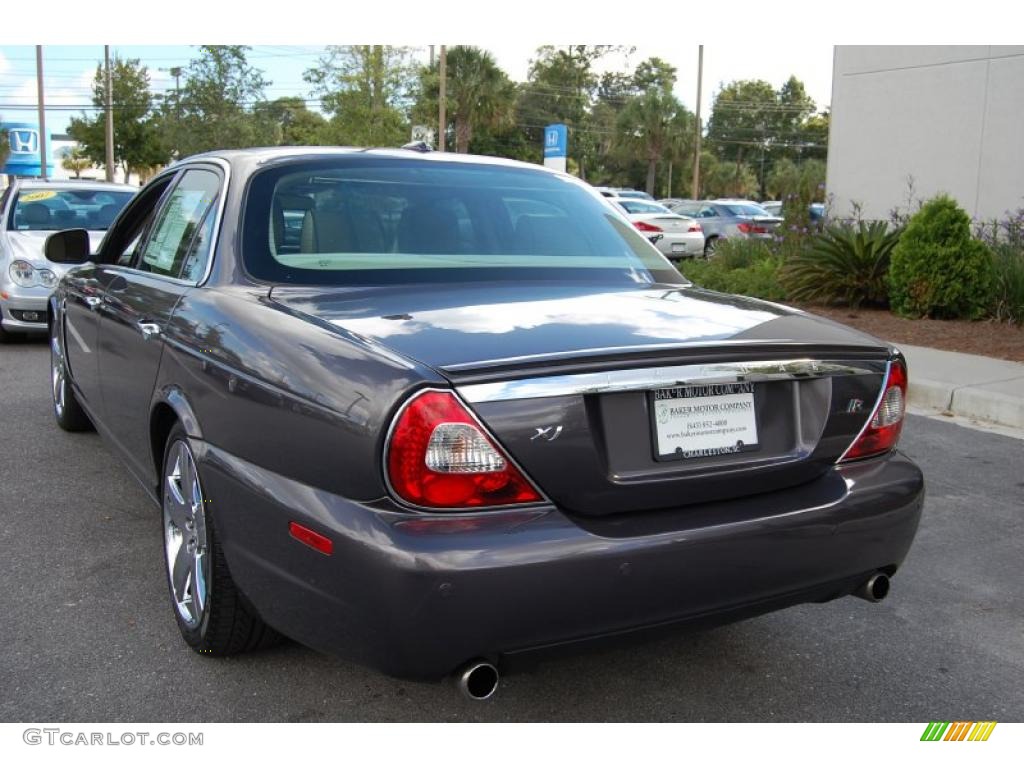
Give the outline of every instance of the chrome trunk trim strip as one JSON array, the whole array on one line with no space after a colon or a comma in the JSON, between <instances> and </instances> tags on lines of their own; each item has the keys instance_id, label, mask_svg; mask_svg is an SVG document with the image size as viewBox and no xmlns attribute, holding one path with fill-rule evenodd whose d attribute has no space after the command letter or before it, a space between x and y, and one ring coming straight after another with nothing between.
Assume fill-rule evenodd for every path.
<instances>
[{"instance_id":1,"label":"chrome trunk trim strip","mask_svg":"<svg viewBox=\"0 0 1024 768\"><path fill-rule=\"evenodd\" d=\"M885 361L880 361L875 369L845 362L804 359L701 364L632 369L527 378L509 381L465 385L457 388L459 395L470 403L491 402L550 397L642 390L685 385L821 378L834 376L884 373Z\"/></svg>"}]
</instances>

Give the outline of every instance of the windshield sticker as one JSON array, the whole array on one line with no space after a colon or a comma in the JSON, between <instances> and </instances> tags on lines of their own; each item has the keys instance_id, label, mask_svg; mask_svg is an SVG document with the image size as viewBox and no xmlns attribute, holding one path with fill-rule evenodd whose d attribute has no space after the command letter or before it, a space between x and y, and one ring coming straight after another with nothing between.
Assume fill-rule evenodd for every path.
<instances>
[{"instance_id":1,"label":"windshield sticker","mask_svg":"<svg viewBox=\"0 0 1024 768\"><path fill-rule=\"evenodd\" d=\"M57 196L57 192L52 190L42 190L23 193L19 195L18 200L23 203L33 202L37 202L54 198Z\"/></svg>"}]
</instances>

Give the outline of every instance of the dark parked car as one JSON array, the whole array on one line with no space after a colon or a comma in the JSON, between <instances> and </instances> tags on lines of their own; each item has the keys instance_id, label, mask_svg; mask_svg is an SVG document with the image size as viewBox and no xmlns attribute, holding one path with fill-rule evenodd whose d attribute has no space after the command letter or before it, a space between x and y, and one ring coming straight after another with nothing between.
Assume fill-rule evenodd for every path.
<instances>
[{"instance_id":1,"label":"dark parked car","mask_svg":"<svg viewBox=\"0 0 1024 768\"><path fill-rule=\"evenodd\" d=\"M69 431L95 426L160 507L171 606L184 639L195 651L222 656L254 648L283 635L403 677L439 678L458 669L464 692L485 698L497 687L498 664L531 651L640 630L725 622L787 606L851 595L880 600L912 542L921 510L924 483L917 467L897 450L907 379L904 357L888 344L799 310L695 288L600 194L570 176L511 161L410 151L277 148L218 152L187 159L155 177L122 212L92 258L83 231L61 232L46 242L50 260L78 264L64 275L49 303L55 417Z\"/></svg>"}]
</instances>

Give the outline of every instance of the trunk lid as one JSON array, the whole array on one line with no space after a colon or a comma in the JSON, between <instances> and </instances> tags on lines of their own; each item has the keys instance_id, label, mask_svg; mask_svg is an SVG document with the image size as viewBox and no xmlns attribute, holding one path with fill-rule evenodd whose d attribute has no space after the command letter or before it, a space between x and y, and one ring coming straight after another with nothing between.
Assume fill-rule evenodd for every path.
<instances>
[{"instance_id":1,"label":"trunk lid","mask_svg":"<svg viewBox=\"0 0 1024 768\"><path fill-rule=\"evenodd\" d=\"M833 465L866 422L880 389L890 349L875 339L822 318L765 302L671 285L626 289L589 286L476 284L444 287L398 287L321 291L274 287L272 301L370 339L431 367L449 379L497 439L550 499L569 512L592 515L665 508L756 493L809 481ZM750 404L757 445L734 452L681 457L658 447L658 393L675 404L717 406L723 394ZM726 385L733 389L700 390L693 387Z\"/></svg>"}]
</instances>

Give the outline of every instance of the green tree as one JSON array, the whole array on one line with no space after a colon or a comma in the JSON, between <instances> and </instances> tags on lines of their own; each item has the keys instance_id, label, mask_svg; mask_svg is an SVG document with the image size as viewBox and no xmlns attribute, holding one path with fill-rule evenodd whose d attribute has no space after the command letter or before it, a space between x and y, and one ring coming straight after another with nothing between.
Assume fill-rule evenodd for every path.
<instances>
[{"instance_id":1,"label":"green tree","mask_svg":"<svg viewBox=\"0 0 1024 768\"><path fill-rule=\"evenodd\" d=\"M314 95L319 96L325 112L331 117L326 134L332 143L365 146L393 146L408 142L409 126L407 118L415 84L415 69L410 48L378 45L347 46L330 46L315 66L304 72L304 79L311 84Z\"/></svg>"},{"instance_id":2,"label":"green tree","mask_svg":"<svg viewBox=\"0 0 1024 768\"><path fill-rule=\"evenodd\" d=\"M531 62L527 83L523 84L517 110L517 122L523 126L529 142L539 150L542 144L544 126L553 123L565 123L569 130L569 159L575 161L580 176L585 179L600 160L600 135L596 133L590 110L596 96L601 80L596 72L596 63L611 52L625 50L622 46L600 45L570 45L565 47L545 46L537 49L536 56Z\"/></svg>"},{"instance_id":3,"label":"green tree","mask_svg":"<svg viewBox=\"0 0 1024 768\"><path fill-rule=\"evenodd\" d=\"M972 237L970 217L951 197L940 195L924 204L911 218L892 253L889 277L891 303L895 311L906 316L948 318L966 317L974 319L983 316L991 305L994 286L994 270L991 252L985 243Z\"/></svg>"},{"instance_id":4,"label":"green tree","mask_svg":"<svg viewBox=\"0 0 1024 768\"><path fill-rule=\"evenodd\" d=\"M150 77L147 68L137 59L125 59L115 56L111 62L111 75L114 139L113 155L115 164L120 165L127 179L136 168L166 164L169 152L161 139L153 118L153 98L150 92ZM98 64L93 80L92 102L98 111L92 116L83 114L70 120L67 133L79 143L84 156L99 166L106 163L106 115L105 110L107 91L106 73L103 64Z\"/></svg>"},{"instance_id":5,"label":"green tree","mask_svg":"<svg viewBox=\"0 0 1024 768\"><path fill-rule=\"evenodd\" d=\"M720 158L733 161L737 167L737 175L744 161L754 164L757 169L760 197L766 196L767 169L781 158L800 158L805 136L801 131L805 122L814 113L815 105L807 94L801 81L791 76L778 91L764 80L750 80L736 81L722 87L715 97L708 125L708 141Z\"/></svg>"},{"instance_id":6,"label":"green tree","mask_svg":"<svg viewBox=\"0 0 1024 768\"><path fill-rule=\"evenodd\" d=\"M328 121L321 115L309 109L301 97L282 97L256 108L276 126L277 138L275 143L286 146L308 146L326 143Z\"/></svg>"},{"instance_id":7,"label":"green tree","mask_svg":"<svg viewBox=\"0 0 1024 768\"><path fill-rule=\"evenodd\" d=\"M10 150L10 142L8 132L5 130L0 131L0 168L2 168L6 163ZM0 116L0 125L3 121L2 116Z\"/></svg>"},{"instance_id":8,"label":"green tree","mask_svg":"<svg viewBox=\"0 0 1024 768\"><path fill-rule=\"evenodd\" d=\"M620 144L642 159L646 165L645 187L647 192L654 195L658 162L675 160L684 155L693 126L692 117L671 91L675 79L674 68L660 69L652 76L653 70L646 61L637 70L638 84L642 79L646 86L642 93L629 99L618 116L617 133Z\"/></svg>"},{"instance_id":9,"label":"green tree","mask_svg":"<svg viewBox=\"0 0 1024 768\"><path fill-rule=\"evenodd\" d=\"M185 81L179 95L165 100L160 116L160 124L170 145L179 157L215 149L275 144L277 128L263 108L265 88L270 84L259 70L250 65L247 58L249 46L199 46L199 54L184 70Z\"/></svg>"},{"instance_id":10,"label":"green tree","mask_svg":"<svg viewBox=\"0 0 1024 768\"><path fill-rule=\"evenodd\" d=\"M490 53L474 46L457 45L447 50L446 81L447 116L454 128L455 152L466 153L476 132L482 128L488 131L499 131L513 120L517 93L515 86L504 71L499 68ZM438 113L439 83L439 69L436 63L432 68L423 69L421 76L420 96L413 114L425 122Z\"/></svg>"}]
</instances>

